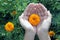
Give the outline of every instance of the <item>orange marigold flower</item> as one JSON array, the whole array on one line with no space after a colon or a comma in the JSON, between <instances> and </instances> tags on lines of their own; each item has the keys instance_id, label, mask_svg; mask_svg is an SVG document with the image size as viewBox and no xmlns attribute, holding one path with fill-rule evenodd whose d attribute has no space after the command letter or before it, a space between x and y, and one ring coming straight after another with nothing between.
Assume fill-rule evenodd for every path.
<instances>
[{"instance_id":1,"label":"orange marigold flower","mask_svg":"<svg viewBox=\"0 0 60 40\"><path fill-rule=\"evenodd\" d=\"M14 28L14 24L10 22L8 22L5 26L5 30L9 32L13 30Z\"/></svg>"},{"instance_id":2,"label":"orange marigold flower","mask_svg":"<svg viewBox=\"0 0 60 40\"><path fill-rule=\"evenodd\" d=\"M16 11L13 11L12 14L15 15L16 13Z\"/></svg>"},{"instance_id":3,"label":"orange marigold flower","mask_svg":"<svg viewBox=\"0 0 60 40\"><path fill-rule=\"evenodd\" d=\"M54 31L50 31L49 33L50 37L54 36L55 34L55 32Z\"/></svg>"},{"instance_id":4,"label":"orange marigold flower","mask_svg":"<svg viewBox=\"0 0 60 40\"><path fill-rule=\"evenodd\" d=\"M31 14L29 18L29 22L34 26L38 25L38 24L40 21L40 16L39 16L36 14Z\"/></svg>"}]
</instances>

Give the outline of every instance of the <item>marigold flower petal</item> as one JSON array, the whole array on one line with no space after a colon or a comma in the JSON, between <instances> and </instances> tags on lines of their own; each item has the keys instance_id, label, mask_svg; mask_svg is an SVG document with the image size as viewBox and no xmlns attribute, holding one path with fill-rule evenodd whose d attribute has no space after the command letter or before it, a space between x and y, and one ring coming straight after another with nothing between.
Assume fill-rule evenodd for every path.
<instances>
[{"instance_id":1,"label":"marigold flower petal","mask_svg":"<svg viewBox=\"0 0 60 40\"><path fill-rule=\"evenodd\" d=\"M38 24L40 21L40 16L39 16L36 14L31 14L29 18L29 22L34 26L38 25Z\"/></svg>"}]
</instances>

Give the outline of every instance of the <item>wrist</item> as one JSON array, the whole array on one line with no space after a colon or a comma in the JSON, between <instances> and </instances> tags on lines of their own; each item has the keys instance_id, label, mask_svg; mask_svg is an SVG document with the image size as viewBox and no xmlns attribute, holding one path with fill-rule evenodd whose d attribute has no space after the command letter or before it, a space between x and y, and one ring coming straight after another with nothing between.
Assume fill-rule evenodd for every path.
<instances>
[{"instance_id":1,"label":"wrist","mask_svg":"<svg viewBox=\"0 0 60 40\"><path fill-rule=\"evenodd\" d=\"M38 32L37 34L40 40L51 40L49 34L48 36L48 32Z\"/></svg>"},{"instance_id":2,"label":"wrist","mask_svg":"<svg viewBox=\"0 0 60 40\"><path fill-rule=\"evenodd\" d=\"M34 40L35 34L33 31L26 31L25 34L24 40Z\"/></svg>"}]
</instances>

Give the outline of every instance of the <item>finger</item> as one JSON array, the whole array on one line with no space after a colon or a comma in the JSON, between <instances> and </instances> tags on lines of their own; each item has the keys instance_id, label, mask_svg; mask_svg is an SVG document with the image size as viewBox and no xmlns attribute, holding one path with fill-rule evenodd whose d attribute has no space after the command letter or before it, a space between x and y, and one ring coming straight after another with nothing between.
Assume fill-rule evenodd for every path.
<instances>
[{"instance_id":1,"label":"finger","mask_svg":"<svg viewBox=\"0 0 60 40\"><path fill-rule=\"evenodd\" d=\"M37 11L40 16L43 15L43 12L39 4L35 5L37 6Z\"/></svg>"},{"instance_id":2,"label":"finger","mask_svg":"<svg viewBox=\"0 0 60 40\"><path fill-rule=\"evenodd\" d=\"M52 16L50 12L51 11L46 12L48 13L48 16L45 20L49 22L51 22Z\"/></svg>"},{"instance_id":3,"label":"finger","mask_svg":"<svg viewBox=\"0 0 60 40\"><path fill-rule=\"evenodd\" d=\"M29 8L30 12L29 16L30 15L34 13L35 15L37 12L36 8L37 10L36 5L37 4L31 3L30 8L29 6L30 10Z\"/></svg>"},{"instance_id":4,"label":"finger","mask_svg":"<svg viewBox=\"0 0 60 40\"><path fill-rule=\"evenodd\" d=\"M48 10L46 8L43 4L39 3L38 7L41 12L40 11L41 15L40 13L41 17L43 17L47 14L44 13Z\"/></svg>"},{"instance_id":5,"label":"finger","mask_svg":"<svg viewBox=\"0 0 60 40\"><path fill-rule=\"evenodd\" d=\"M43 12L47 11L46 7L42 4L40 3L39 2L39 6Z\"/></svg>"},{"instance_id":6,"label":"finger","mask_svg":"<svg viewBox=\"0 0 60 40\"><path fill-rule=\"evenodd\" d=\"M37 26L37 31L42 29L40 29L41 27L41 23L43 22L40 22Z\"/></svg>"},{"instance_id":7,"label":"finger","mask_svg":"<svg viewBox=\"0 0 60 40\"><path fill-rule=\"evenodd\" d=\"M31 24L26 20L20 17L19 16L19 20L22 27L27 30L31 30L32 29L33 31L33 28Z\"/></svg>"},{"instance_id":8,"label":"finger","mask_svg":"<svg viewBox=\"0 0 60 40\"><path fill-rule=\"evenodd\" d=\"M37 4L37 10L39 15L42 21L44 18L45 18L47 13L45 13L46 11L44 13L44 10L42 10L43 6L42 8L40 4Z\"/></svg>"},{"instance_id":9,"label":"finger","mask_svg":"<svg viewBox=\"0 0 60 40\"><path fill-rule=\"evenodd\" d=\"M48 17L52 18L52 16L49 10L48 12Z\"/></svg>"},{"instance_id":10,"label":"finger","mask_svg":"<svg viewBox=\"0 0 60 40\"><path fill-rule=\"evenodd\" d=\"M19 16L19 21L21 17L22 19L24 16L23 12L22 15Z\"/></svg>"},{"instance_id":11,"label":"finger","mask_svg":"<svg viewBox=\"0 0 60 40\"><path fill-rule=\"evenodd\" d=\"M42 23L37 26L38 30L40 29L47 30L48 30L51 23L51 20L52 16L50 12L48 10L47 14L48 12L48 18L43 20L43 22L40 22Z\"/></svg>"},{"instance_id":12,"label":"finger","mask_svg":"<svg viewBox=\"0 0 60 40\"><path fill-rule=\"evenodd\" d=\"M50 12L51 11L46 11L45 14L44 19L48 19L51 20L52 16Z\"/></svg>"},{"instance_id":13,"label":"finger","mask_svg":"<svg viewBox=\"0 0 60 40\"><path fill-rule=\"evenodd\" d=\"M32 8L34 7L34 3L30 3L26 8L24 12L26 15L30 15L31 13Z\"/></svg>"},{"instance_id":14,"label":"finger","mask_svg":"<svg viewBox=\"0 0 60 40\"><path fill-rule=\"evenodd\" d=\"M43 18L43 20L48 18L48 11L45 11Z\"/></svg>"},{"instance_id":15,"label":"finger","mask_svg":"<svg viewBox=\"0 0 60 40\"><path fill-rule=\"evenodd\" d=\"M28 20L28 17L33 13L34 13L35 10L33 9L35 4L34 3L30 3L26 8L24 12L24 15L27 20Z\"/></svg>"},{"instance_id":16,"label":"finger","mask_svg":"<svg viewBox=\"0 0 60 40\"><path fill-rule=\"evenodd\" d=\"M23 23L24 23L22 16L19 16L19 21L22 27L24 27Z\"/></svg>"},{"instance_id":17,"label":"finger","mask_svg":"<svg viewBox=\"0 0 60 40\"><path fill-rule=\"evenodd\" d=\"M19 16L19 18L26 19L27 19L27 17L26 15L25 17L23 12L21 16Z\"/></svg>"},{"instance_id":18,"label":"finger","mask_svg":"<svg viewBox=\"0 0 60 40\"><path fill-rule=\"evenodd\" d=\"M23 21L24 17L23 19L24 15L23 12L21 16L19 16L19 21L21 25L25 30L26 28L24 23L23 25L24 21L24 19Z\"/></svg>"},{"instance_id":19,"label":"finger","mask_svg":"<svg viewBox=\"0 0 60 40\"><path fill-rule=\"evenodd\" d=\"M32 30L34 30L32 25L26 20L25 19L24 24L26 27L26 29L34 31Z\"/></svg>"},{"instance_id":20,"label":"finger","mask_svg":"<svg viewBox=\"0 0 60 40\"><path fill-rule=\"evenodd\" d=\"M24 15L23 12L21 16L19 16L20 25L21 24L23 28L27 30L31 30L31 28L33 32L34 31L32 26L28 21L28 19L27 21L24 17L23 19Z\"/></svg>"}]
</instances>

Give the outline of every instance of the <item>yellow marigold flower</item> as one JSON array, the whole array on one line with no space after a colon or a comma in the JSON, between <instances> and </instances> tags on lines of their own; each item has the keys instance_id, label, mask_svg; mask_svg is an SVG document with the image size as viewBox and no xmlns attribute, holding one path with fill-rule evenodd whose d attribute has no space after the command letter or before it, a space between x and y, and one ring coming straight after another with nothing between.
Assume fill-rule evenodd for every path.
<instances>
[{"instance_id":1,"label":"yellow marigold flower","mask_svg":"<svg viewBox=\"0 0 60 40\"><path fill-rule=\"evenodd\" d=\"M9 32L13 30L14 28L14 24L10 22L8 22L5 26L5 30Z\"/></svg>"},{"instance_id":2,"label":"yellow marigold flower","mask_svg":"<svg viewBox=\"0 0 60 40\"><path fill-rule=\"evenodd\" d=\"M16 13L16 11L13 11L12 14L15 15Z\"/></svg>"},{"instance_id":3,"label":"yellow marigold flower","mask_svg":"<svg viewBox=\"0 0 60 40\"><path fill-rule=\"evenodd\" d=\"M55 32L54 31L50 31L49 33L50 37L54 36L55 34Z\"/></svg>"},{"instance_id":4,"label":"yellow marigold flower","mask_svg":"<svg viewBox=\"0 0 60 40\"><path fill-rule=\"evenodd\" d=\"M40 16L39 16L36 14L31 14L29 18L29 22L34 26L38 25L38 24L40 21Z\"/></svg>"}]
</instances>

